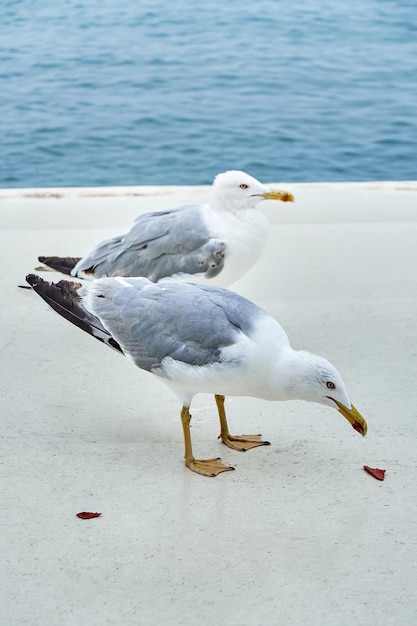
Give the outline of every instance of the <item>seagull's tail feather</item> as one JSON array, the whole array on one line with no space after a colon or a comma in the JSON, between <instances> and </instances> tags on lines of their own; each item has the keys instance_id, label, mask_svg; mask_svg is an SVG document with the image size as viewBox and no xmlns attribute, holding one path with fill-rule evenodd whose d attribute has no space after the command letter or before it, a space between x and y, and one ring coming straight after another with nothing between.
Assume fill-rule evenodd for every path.
<instances>
[{"instance_id":1,"label":"seagull's tail feather","mask_svg":"<svg viewBox=\"0 0 417 626\"><path fill-rule=\"evenodd\" d=\"M82 258L70 257L44 256L39 256L38 259L41 263L45 264L47 267L60 272L64 274L71 275L71 271L75 266Z\"/></svg>"},{"instance_id":2,"label":"seagull's tail feather","mask_svg":"<svg viewBox=\"0 0 417 626\"><path fill-rule=\"evenodd\" d=\"M26 275L26 280L35 292L52 308L58 313L72 323L99 340L105 343L110 347L123 354L122 349L118 343L104 327L98 317L89 312L83 305L79 292L82 287L80 283L62 280L57 283L51 283L44 280L38 276L33 274Z\"/></svg>"}]
</instances>

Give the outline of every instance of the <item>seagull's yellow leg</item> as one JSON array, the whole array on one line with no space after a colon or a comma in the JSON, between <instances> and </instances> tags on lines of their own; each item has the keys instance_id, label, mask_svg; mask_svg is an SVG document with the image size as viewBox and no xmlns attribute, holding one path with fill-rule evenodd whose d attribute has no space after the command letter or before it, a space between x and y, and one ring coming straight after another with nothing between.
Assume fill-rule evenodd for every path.
<instances>
[{"instance_id":1,"label":"seagull's yellow leg","mask_svg":"<svg viewBox=\"0 0 417 626\"><path fill-rule=\"evenodd\" d=\"M224 406L225 396L221 395L215 395L215 398L218 410L220 422L221 430L219 437L222 439L223 443L234 450L243 451L256 447L264 445L270 445L270 442L262 440L260 434L245 435L237 436L230 435Z\"/></svg>"},{"instance_id":2,"label":"seagull's yellow leg","mask_svg":"<svg viewBox=\"0 0 417 626\"><path fill-rule=\"evenodd\" d=\"M213 477L223 472L234 470L234 468L223 464L219 458L203 460L197 460L193 457L190 430L191 415L189 412L189 407L183 406L181 412L181 418L184 434L185 456L185 463L188 468L195 472L206 476Z\"/></svg>"}]
</instances>

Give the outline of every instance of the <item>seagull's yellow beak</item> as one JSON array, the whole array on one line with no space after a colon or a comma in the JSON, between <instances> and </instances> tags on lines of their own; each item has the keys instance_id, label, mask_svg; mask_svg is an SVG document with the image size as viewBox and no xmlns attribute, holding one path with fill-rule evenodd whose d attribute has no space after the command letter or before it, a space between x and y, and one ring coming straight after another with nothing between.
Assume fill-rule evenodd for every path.
<instances>
[{"instance_id":1,"label":"seagull's yellow beak","mask_svg":"<svg viewBox=\"0 0 417 626\"><path fill-rule=\"evenodd\" d=\"M337 405L338 409L341 413L349 422L355 430L363 436L365 436L367 432L367 424L365 420L356 408L352 404L350 410L344 405L333 398L332 399Z\"/></svg>"},{"instance_id":2,"label":"seagull's yellow beak","mask_svg":"<svg viewBox=\"0 0 417 626\"><path fill-rule=\"evenodd\" d=\"M278 200L284 202L294 202L294 196L290 193L286 191L281 190L277 190L271 189L273 190L260 194L263 199L268 200Z\"/></svg>"}]
</instances>

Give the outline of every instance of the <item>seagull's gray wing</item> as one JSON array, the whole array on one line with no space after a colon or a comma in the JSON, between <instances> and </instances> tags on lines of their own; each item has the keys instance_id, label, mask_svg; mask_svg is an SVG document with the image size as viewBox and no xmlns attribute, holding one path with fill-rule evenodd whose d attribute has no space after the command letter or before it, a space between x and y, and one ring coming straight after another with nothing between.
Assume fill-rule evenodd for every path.
<instances>
[{"instance_id":1,"label":"seagull's gray wing","mask_svg":"<svg viewBox=\"0 0 417 626\"><path fill-rule=\"evenodd\" d=\"M214 287L202 287L197 285L162 282L156 285L143 279L130 279L126 281L110 278L96 281L86 288L89 295L85 300L87 308L99 318L103 325L140 368L148 370L156 370L166 356L191 365L205 365L221 361L221 349L238 342L243 334L249 335L256 318L264 312L251 302L233 292Z\"/></svg>"},{"instance_id":2,"label":"seagull's gray wing","mask_svg":"<svg viewBox=\"0 0 417 626\"><path fill-rule=\"evenodd\" d=\"M210 236L203 214L203 208L198 205L189 205L166 211L148 213L138 217L130 231L125 235L107 240L98 245L92 253L82 259L75 267L72 274L79 277L84 272L97 278L105 276L144 276L155 282L163 278L181 274L204 274L206 278L212 278L222 270L224 263L225 243Z\"/></svg>"}]
</instances>

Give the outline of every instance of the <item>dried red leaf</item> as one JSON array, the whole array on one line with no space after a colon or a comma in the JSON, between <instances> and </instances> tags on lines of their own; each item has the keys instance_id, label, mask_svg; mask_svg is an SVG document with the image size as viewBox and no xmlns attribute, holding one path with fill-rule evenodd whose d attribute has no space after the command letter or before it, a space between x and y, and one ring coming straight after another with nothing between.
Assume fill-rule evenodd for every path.
<instances>
[{"instance_id":1,"label":"dried red leaf","mask_svg":"<svg viewBox=\"0 0 417 626\"><path fill-rule=\"evenodd\" d=\"M82 519L89 519L101 516L101 513L99 512L81 512L76 514L77 516L78 517Z\"/></svg>"},{"instance_id":2,"label":"dried red leaf","mask_svg":"<svg viewBox=\"0 0 417 626\"><path fill-rule=\"evenodd\" d=\"M385 469L372 468L366 465L364 465L364 470L370 474L378 480L383 481L385 476Z\"/></svg>"}]
</instances>

